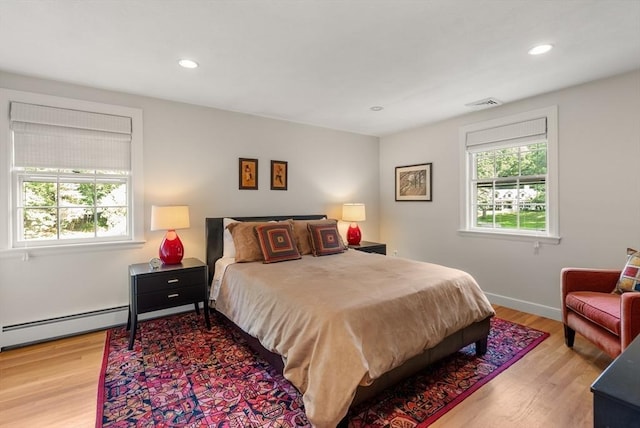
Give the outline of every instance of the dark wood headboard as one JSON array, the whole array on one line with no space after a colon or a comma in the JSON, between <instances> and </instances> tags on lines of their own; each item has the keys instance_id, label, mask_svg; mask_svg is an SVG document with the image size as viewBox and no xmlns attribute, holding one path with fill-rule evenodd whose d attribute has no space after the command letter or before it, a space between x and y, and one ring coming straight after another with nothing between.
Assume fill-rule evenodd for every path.
<instances>
[{"instance_id":1,"label":"dark wood headboard","mask_svg":"<svg viewBox=\"0 0 640 428\"><path fill-rule=\"evenodd\" d=\"M216 218L206 218L205 225L206 253L206 262L208 267L209 277L209 285L214 277L215 262L223 256L223 217ZM314 220L326 218L324 214L317 215L300 215L278 216L241 217L225 217L232 218L238 221L280 221L289 219L302 220Z\"/></svg>"}]
</instances>

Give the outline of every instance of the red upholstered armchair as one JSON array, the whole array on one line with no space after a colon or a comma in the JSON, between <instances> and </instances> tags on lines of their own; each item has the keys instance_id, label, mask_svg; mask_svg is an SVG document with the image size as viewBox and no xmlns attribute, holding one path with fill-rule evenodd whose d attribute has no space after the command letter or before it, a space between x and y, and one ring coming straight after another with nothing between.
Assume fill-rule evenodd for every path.
<instances>
[{"instance_id":1,"label":"red upholstered armchair","mask_svg":"<svg viewBox=\"0 0 640 428\"><path fill-rule=\"evenodd\" d=\"M618 356L640 332L640 292L627 292L620 294L612 293L621 274L620 270L566 268L561 271L562 299L562 309L564 328L565 342L568 347L573 347L576 331L613 358Z\"/></svg>"}]
</instances>

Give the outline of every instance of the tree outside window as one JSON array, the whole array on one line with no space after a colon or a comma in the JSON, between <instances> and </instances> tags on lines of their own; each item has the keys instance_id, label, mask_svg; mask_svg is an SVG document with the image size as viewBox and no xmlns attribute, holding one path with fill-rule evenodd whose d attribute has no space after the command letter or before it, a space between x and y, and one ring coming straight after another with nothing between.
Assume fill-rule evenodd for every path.
<instances>
[{"instance_id":1,"label":"tree outside window","mask_svg":"<svg viewBox=\"0 0 640 428\"><path fill-rule=\"evenodd\" d=\"M127 201L128 177L126 173L97 171L46 170L24 169L18 176L21 200L18 205L19 217L22 223L19 228L18 241L61 240L127 236L128 232L127 211Z\"/></svg>"}]
</instances>

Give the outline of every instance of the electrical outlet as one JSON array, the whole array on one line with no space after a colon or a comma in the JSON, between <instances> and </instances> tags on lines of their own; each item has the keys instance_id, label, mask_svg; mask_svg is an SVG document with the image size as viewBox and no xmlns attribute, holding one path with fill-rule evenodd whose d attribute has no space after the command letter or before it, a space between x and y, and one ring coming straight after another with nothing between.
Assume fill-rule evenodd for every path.
<instances>
[{"instance_id":1,"label":"electrical outlet","mask_svg":"<svg viewBox=\"0 0 640 428\"><path fill-rule=\"evenodd\" d=\"M396 248L393 252L393 256L398 256L398 251Z\"/></svg>"}]
</instances>

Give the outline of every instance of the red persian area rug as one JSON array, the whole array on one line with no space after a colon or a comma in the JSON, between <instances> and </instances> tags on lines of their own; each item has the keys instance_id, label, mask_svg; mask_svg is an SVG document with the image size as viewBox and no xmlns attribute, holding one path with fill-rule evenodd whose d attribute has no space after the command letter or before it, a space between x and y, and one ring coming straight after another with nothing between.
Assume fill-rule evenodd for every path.
<instances>
[{"instance_id":1,"label":"red persian area rug","mask_svg":"<svg viewBox=\"0 0 640 428\"><path fill-rule=\"evenodd\" d=\"M301 427L310 426L305 416L301 395L293 386L246 346L244 341L233 333L221 316L212 315L212 330L207 331L201 317L192 312L140 323L134 349L128 350L128 332L122 327L108 331L99 386L96 427ZM483 357L475 357L473 344L402 383L384 392L379 396L352 409L348 416L350 427L426 427L494 377L518 360L546 338L549 334L494 317L488 344L488 351Z\"/></svg>"}]
</instances>

